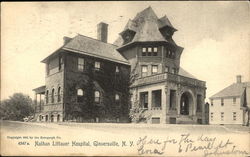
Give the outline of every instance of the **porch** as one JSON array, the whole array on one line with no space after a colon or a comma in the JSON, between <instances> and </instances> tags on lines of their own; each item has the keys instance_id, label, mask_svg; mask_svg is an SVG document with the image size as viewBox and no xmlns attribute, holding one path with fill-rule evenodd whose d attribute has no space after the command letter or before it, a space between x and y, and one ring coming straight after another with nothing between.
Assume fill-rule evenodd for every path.
<instances>
[{"instance_id":1,"label":"porch","mask_svg":"<svg viewBox=\"0 0 250 157\"><path fill-rule=\"evenodd\" d=\"M183 76L166 73L162 73L164 74L155 75L139 79L135 82L136 86L134 86L137 92L140 105L140 107L146 109L148 113L150 113L152 117L151 119L151 123L172 123L187 124L204 123L203 117L204 113L205 86L205 82L190 78L183 77Z\"/></svg>"},{"instance_id":2,"label":"porch","mask_svg":"<svg viewBox=\"0 0 250 157\"><path fill-rule=\"evenodd\" d=\"M44 104L45 102L44 103L45 97L45 86L41 86L32 90L35 92L34 102L35 100L35 113L40 113L43 109ZM39 95L39 100L38 98Z\"/></svg>"}]
</instances>

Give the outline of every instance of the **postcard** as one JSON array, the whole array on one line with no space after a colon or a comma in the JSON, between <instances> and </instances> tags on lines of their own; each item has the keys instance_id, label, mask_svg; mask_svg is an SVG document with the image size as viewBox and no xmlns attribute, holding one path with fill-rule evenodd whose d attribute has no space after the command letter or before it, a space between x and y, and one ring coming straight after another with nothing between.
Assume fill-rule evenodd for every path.
<instances>
[{"instance_id":1,"label":"postcard","mask_svg":"<svg viewBox=\"0 0 250 157\"><path fill-rule=\"evenodd\" d=\"M0 155L5 156L168 156L172 157L187 156L197 157L238 156L250 156L250 129L249 125L250 109L250 64L249 41L250 25L249 3L245 1L190 1L103 1L67 2L5 2L1 4L1 104L0 108L1 128L1 136Z\"/></svg>"}]
</instances>

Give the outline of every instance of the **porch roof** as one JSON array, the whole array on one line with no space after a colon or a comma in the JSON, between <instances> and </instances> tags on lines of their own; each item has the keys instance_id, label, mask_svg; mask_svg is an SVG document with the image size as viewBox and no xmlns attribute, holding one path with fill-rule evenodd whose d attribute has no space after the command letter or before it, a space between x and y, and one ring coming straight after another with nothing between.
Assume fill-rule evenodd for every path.
<instances>
[{"instance_id":1,"label":"porch roof","mask_svg":"<svg viewBox=\"0 0 250 157\"><path fill-rule=\"evenodd\" d=\"M45 94L45 85L38 87L32 90L37 94Z\"/></svg>"}]
</instances>

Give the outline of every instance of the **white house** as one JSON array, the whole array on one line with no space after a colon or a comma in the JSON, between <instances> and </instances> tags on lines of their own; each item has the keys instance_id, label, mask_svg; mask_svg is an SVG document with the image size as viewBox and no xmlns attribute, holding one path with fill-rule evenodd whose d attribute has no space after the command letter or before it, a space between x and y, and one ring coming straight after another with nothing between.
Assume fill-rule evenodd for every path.
<instances>
[{"instance_id":1,"label":"white house","mask_svg":"<svg viewBox=\"0 0 250 157\"><path fill-rule=\"evenodd\" d=\"M234 83L217 93L211 97L210 97L209 118L209 124L234 124L245 125L249 125L249 119L250 97L250 82L241 82L241 76L239 75L238 74L236 83Z\"/></svg>"}]
</instances>

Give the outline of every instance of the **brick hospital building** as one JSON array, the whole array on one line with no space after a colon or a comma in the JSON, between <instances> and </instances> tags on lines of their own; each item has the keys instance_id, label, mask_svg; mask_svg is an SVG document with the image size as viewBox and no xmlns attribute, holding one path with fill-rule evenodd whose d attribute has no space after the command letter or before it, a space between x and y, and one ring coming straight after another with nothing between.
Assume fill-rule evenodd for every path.
<instances>
[{"instance_id":1,"label":"brick hospital building","mask_svg":"<svg viewBox=\"0 0 250 157\"><path fill-rule=\"evenodd\" d=\"M64 37L64 42L63 46L41 61L46 65L46 81L44 86L34 89L36 94L44 95L45 99L44 105L38 101L36 109L36 117L38 121L46 121L50 122L63 121L96 122L129 122L129 110L137 105L142 109L145 114L149 115L145 122L150 123L188 123L192 124L199 123L205 123L205 112L204 101L206 94L206 89L205 82L197 79L192 75L180 67L180 61L183 48L177 45L172 37L177 30L170 22L166 15L159 19L152 9L153 8L149 7L140 12L131 20L129 20L116 41L112 44L107 43L108 31L108 25L104 23L97 24L97 39L90 38L82 35L78 35L73 38Z\"/></svg>"}]
</instances>

